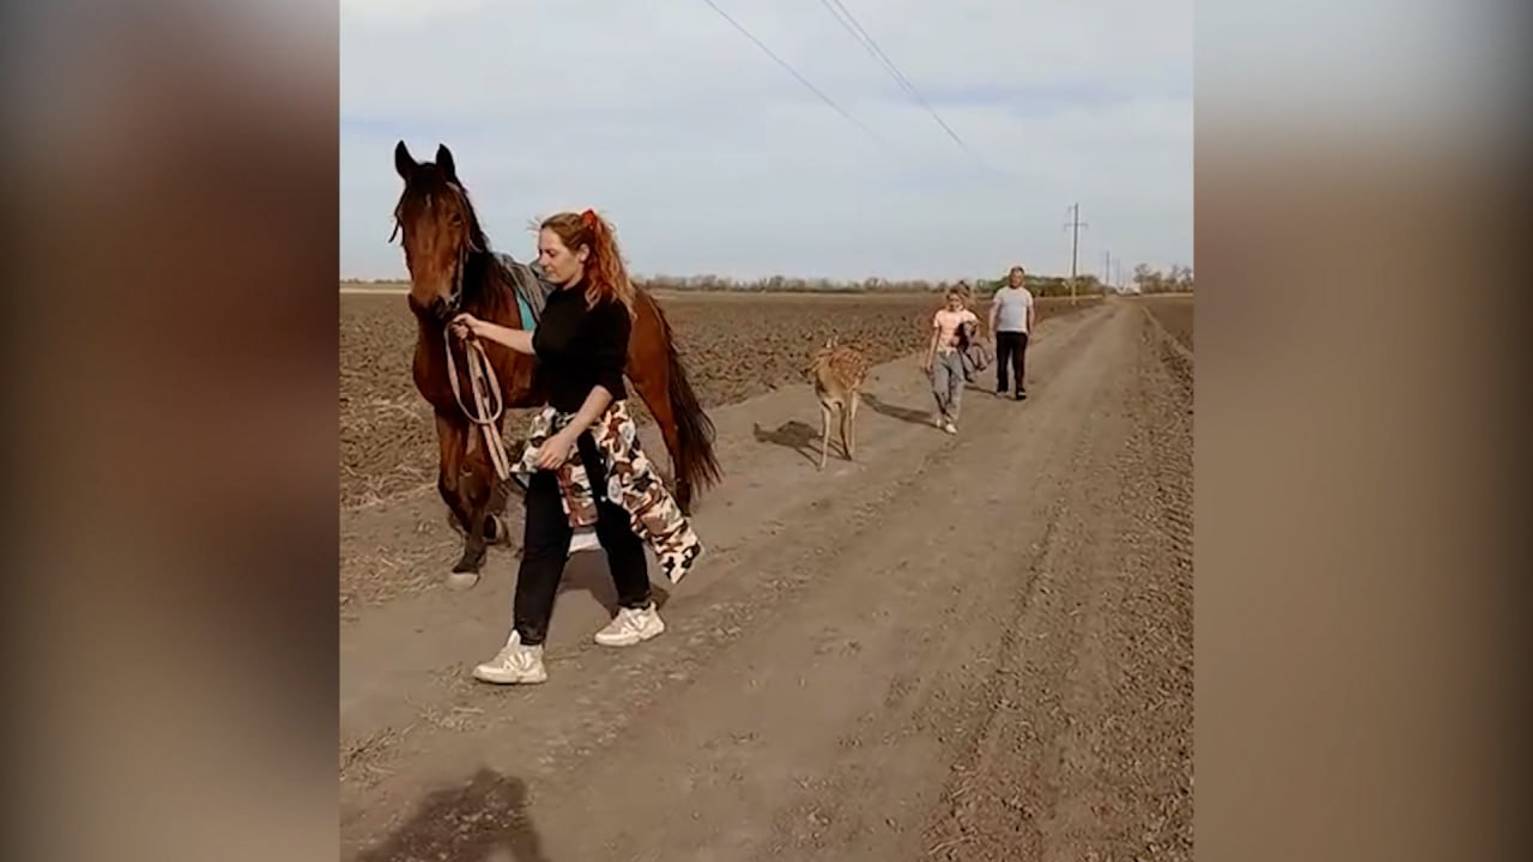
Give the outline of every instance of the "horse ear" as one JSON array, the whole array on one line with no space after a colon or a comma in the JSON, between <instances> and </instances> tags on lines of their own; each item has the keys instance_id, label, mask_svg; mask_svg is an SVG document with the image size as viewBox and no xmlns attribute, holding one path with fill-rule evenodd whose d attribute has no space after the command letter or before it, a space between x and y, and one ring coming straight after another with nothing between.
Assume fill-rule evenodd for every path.
<instances>
[{"instance_id":1,"label":"horse ear","mask_svg":"<svg viewBox=\"0 0 1533 862\"><path fill-rule=\"evenodd\" d=\"M405 143L401 140L397 143L394 154L396 171L407 183L413 175L418 164L409 152Z\"/></svg>"},{"instance_id":2,"label":"horse ear","mask_svg":"<svg viewBox=\"0 0 1533 862\"><path fill-rule=\"evenodd\" d=\"M443 176L448 180L454 183L459 182L456 172L454 159L449 149L444 145L439 144L436 156L436 166L443 172Z\"/></svg>"}]
</instances>

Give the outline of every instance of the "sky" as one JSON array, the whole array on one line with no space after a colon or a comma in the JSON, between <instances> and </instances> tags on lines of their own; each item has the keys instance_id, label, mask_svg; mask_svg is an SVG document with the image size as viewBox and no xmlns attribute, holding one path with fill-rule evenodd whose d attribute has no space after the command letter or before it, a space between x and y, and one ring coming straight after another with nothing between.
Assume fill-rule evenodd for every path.
<instances>
[{"instance_id":1,"label":"sky","mask_svg":"<svg viewBox=\"0 0 1533 862\"><path fill-rule=\"evenodd\" d=\"M983 0L839 0L927 104L913 98L833 14L834 0L712 0L850 117L843 116L750 41L704 0L340 0L340 275L361 278L405 277L402 249L388 243L391 212L403 185L393 166L393 146L402 139L418 160L432 160L439 144L448 146L493 246L523 260L535 255L534 221L560 211L593 208L611 220L632 272L642 275L720 275L734 278L929 279L992 277L1016 262L1039 274L1068 274L1071 255L1070 206L1080 204L1079 271L1100 274L1109 251L1127 278L1134 264L1191 265L1193 252L1193 2Z\"/></svg>"}]
</instances>

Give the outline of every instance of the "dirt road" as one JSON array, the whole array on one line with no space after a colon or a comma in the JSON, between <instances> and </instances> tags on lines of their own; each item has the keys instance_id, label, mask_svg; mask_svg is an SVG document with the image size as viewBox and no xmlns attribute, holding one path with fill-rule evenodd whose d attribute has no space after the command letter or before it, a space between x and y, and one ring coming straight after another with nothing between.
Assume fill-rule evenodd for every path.
<instances>
[{"instance_id":1,"label":"dirt road","mask_svg":"<svg viewBox=\"0 0 1533 862\"><path fill-rule=\"evenodd\" d=\"M668 633L633 650L609 650L589 642L614 600L598 552L572 559L547 649L549 683L510 690L474 684L467 671L494 652L506 635L515 555L494 552L481 585L463 594L434 588L347 610L341 624L341 784L343 859L602 860L1190 859L1192 837L1192 358L1137 302L1120 300L1044 323L1029 356L1030 401L1019 404L970 388L957 438L930 427L930 398L914 357L876 368L860 418L858 463L835 460L819 474L810 459L819 411L806 386L787 389L715 412L727 484L705 497L696 522L711 555L662 601ZM395 548L403 578L438 578L450 553L410 551L444 544L442 504L424 496L343 516L343 555Z\"/></svg>"}]
</instances>

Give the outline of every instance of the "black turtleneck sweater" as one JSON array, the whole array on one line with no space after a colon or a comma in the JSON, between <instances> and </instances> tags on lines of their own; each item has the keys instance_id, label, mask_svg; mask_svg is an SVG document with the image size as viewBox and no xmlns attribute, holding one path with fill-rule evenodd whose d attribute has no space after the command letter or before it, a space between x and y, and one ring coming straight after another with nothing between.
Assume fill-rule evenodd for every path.
<instances>
[{"instance_id":1,"label":"black turtleneck sweater","mask_svg":"<svg viewBox=\"0 0 1533 862\"><path fill-rule=\"evenodd\" d=\"M537 361L537 381L552 407L564 413L577 412L596 385L602 386L618 401L626 398L623 374L629 347L631 321L626 307L617 300L602 300L593 308L588 308L583 282L553 291L549 296L533 337L533 346Z\"/></svg>"}]
</instances>

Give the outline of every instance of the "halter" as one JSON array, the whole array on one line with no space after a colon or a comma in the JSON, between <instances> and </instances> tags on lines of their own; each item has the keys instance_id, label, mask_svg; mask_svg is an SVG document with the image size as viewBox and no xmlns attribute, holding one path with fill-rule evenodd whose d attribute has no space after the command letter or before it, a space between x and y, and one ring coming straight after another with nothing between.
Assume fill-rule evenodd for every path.
<instances>
[{"instance_id":1,"label":"halter","mask_svg":"<svg viewBox=\"0 0 1533 862\"><path fill-rule=\"evenodd\" d=\"M460 251L456 263L452 289L446 302L446 318L448 322L458 313L461 307L463 295L463 287L468 256L472 248L472 241L468 240Z\"/></svg>"}]
</instances>

